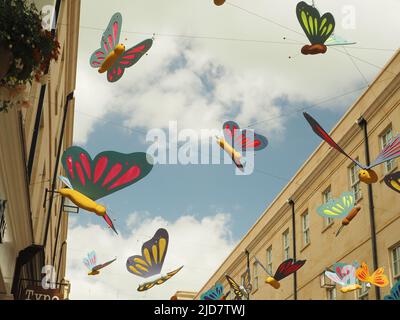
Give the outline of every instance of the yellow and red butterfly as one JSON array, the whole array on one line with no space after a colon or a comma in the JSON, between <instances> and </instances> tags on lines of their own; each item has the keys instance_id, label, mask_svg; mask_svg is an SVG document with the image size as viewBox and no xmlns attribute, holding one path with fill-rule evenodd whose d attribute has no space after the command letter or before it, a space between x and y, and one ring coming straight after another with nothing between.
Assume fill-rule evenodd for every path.
<instances>
[{"instance_id":1,"label":"yellow and red butterfly","mask_svg":"<svg viewBox=\"0 0 400 320\"><path fill-rule=\"evenodd\" d=\"M126 265L128 272L140 277L148 279L145 283L140 284L137 290L141 292L149 289L157 285L161 285L172 277L181 270L183 266L165 274L161 274L161 272L167 252L169 241L169 236L167 230L163 228L158 229L153 238L143 244L141 252L143 254L131 256L127 260Z\"/></svg>"},{"instance_id":2,"label":"yellow and red butterfly","mask_svg":"<svg viewBox=\"0 0 400 320\"><path fill-rule=\"evenodd\" d=\"M228 283L233 291L235 295L235 300L241 300L244 298L248 298L252 291L252 287L251 280L250 271L251 270L247 269L244 275L243 281L243 285L239 285L235 280L228 275L225 275L226 278Z\"/></svg>"},{"instance_id":3,"label":"yellow and red butterfly","mask_svg":"<svg viewBox=\"0 0 400 320\"><path fill-rule=\"evenodd\" d=\"M280 281L290 275L294 273L302 267L306 262L306 260L301 260L295 261L292 259L288 259L281 263L277 269L274 275L271 274L263 264L259 261L257 257L254 257L257 264L259 264L263 269L269 276L266 278L265 282L267 283L276 289L280 289Z\"/></svg>"},{"instance_id":4,"label":"yellow and red butterfly","mask_svg":"<svg viewBox=\"0 0 400 320\"><path fill-rule=\"evenodd\" d=\"M379 287L384 287L388 285L389 281L387 277L384 273L384 268L382 267L379 268L370 275L368 267L366 263L362 261L361 267L356 270L356 276L360 281L365 282L366 282L368 287L372 284Z\"/></svg>"},{"instance_id":5,"label":"yellow and red butterfly","mask_svg":"<svg viewBox=\"0 0 400 320\"><path fill-rule=\"evenodd\" d=\"M134 65L151 47L153 43L153 39L147 39L136 45L126 50L125 49L125 45L119 43L122 23L122 15L117 12L112 17L105 32L103 34L100 44L101 47L92 54L90 58L90 65L94 68L99 68L99 73L107 72L107 80L110 82L116 82L123 76L125 69Z\"/></svg>"},{"instance_id":6,"label":"yellow and red butterfly","mask_svg":"<svg viewBox=\"0 0 400 320\"><path fill-rule=\"evenodd\" d=\"M267 147L268 143L267 138L259 134L251 133L246 130L241 130L239 126L236 122L232 121L228 121L223 124L223 128L224 138L217 137L217 142L222 149L231 157L233 162L239 169L243 169L244 166L242 154L239 151L259 151Z\"/></svg>"},{"instance_id":7,"label":"yellow and red butterfly","mask_svg":"<svg viewBox=\"0 0 400 320\"><path fill-rule=\"evenodd\" d=\"M392 159L396 158L400 156L400 134L393 138L387 145L379 154L373 163L367 166L362 165L357 161L349 156L332 138L319 124L315 119L308 114L309 113L304 112L303 114L306 119L315 133L326 142L333 148L344 155L360 168L359 175L358 173L360 181L369 184L375 183L378 181L378 177L376 173L372 168L376 166Z\"/></svg>"}]
</instances>

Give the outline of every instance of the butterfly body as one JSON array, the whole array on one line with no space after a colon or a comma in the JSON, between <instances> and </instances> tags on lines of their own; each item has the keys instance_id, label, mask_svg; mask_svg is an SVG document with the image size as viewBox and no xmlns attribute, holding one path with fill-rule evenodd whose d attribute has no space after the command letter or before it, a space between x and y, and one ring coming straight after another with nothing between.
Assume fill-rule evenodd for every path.
<instances>
[{"instance_id":1,"label":"butterfly body","mask_svg":"<svg viewBox=\"0 0 400 320\"><path fill-rule=\"evenodd\" d=\"M354 291L362 288L362 286L358 284L350 284L352 285L342 287L340 290L342 293L346 293Z\"/></svg>"},{"instance_id":2,"label":"butterfly body","mask_svg":"<svg viewBox=\"0 0 400 320\"><path fill-rule=\"evenodd\" d=\"M101 269L109 265L115 261L116 261L116 258L107 262L103 264L97 264L96 260L97 260L96 254L95 251L91 251L93 252L88 253L87 257L83 259L83 262L88 269L90 270L88 273L88 275L92 276L97 275L99 274Z\"/></svg>"},{"instance_id":3,"label":"butterfly body","mask_svg":"<svg viewBox=\"0 0 400 320\"><path fill-rule=\"evenodd\" d=\"M280 288L280 284L277 280L270 276L266 278L265 282L267 283L276 289L279 289Z\"/></svg>"},{"instance_id":4,"label":"butterfly body","mask_svg":"<svg viewBox=\"0 0 400 320\"><path fill-rule=\"evenodd\" d=\"M217 138L217 142L220 147L226 152L228 153L228 154L232 159L235 164L238 168L243 168L243 166L240 161L240 160L242 157L242 155L231 146L225 139L221 138Z\"/></svg>"},{"instance_id":5,"label":"butterfly body","mask_svg":"<svg viewBox=\"0 0 400 320\"><path fill-rule=\"evenodd\" d=\"M99 73L103 73L109 70L115 63L125 51L125 46L122 44L118 44L115 48L115 49L110 52L105 58L98 71Z\"/></svg>"},{"instance_id":6,"label":"butterfly body","mask_svg":"<svg viewBox=\"0 0 400 320\"><path fill-rule=\"evenodd\" d=\"M88 275L93 275L91 276L96 275L97 275L101 272L97 270L93 270L89 272L88 271Z\"/></svg>"},{"instance_id":7,"label":"butterfly body","mask_svg":"<svg viewBox=\"0 0 400 320\"><path fill-rule=\"evenodd\" d=\"M358 174L360 181L361 181L367 184L372 184L377 182L378 180L378 176L374 170L370 169L361 169Z\"/></svg>"},{"instance_id":8,"label":"butterfly body","mask_svg":"<svg viewBox=\"0 0 400 320\"><path fill-rule=\"evenodd\" d=\"M106 208L103 206L97 203L81 193L76 190L68 188L63 188L58 190L59 193L70 200L76 205L80 208L81 208L90 212L94 213L99 216L104 216L106 213Z\"/></svg>"}]
</instances>

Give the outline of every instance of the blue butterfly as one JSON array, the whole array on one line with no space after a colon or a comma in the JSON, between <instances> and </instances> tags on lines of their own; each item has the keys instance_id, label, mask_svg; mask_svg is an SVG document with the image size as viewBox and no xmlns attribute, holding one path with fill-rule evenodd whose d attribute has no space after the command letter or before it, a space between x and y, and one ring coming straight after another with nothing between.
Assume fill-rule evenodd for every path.
<instances>
[{"instance_id":1,"label":"blue butterfly","mask_svg":"<svg viewBox=\"0 0 400 320\"><path fill-rule=\"evenodd\" d=\"M200 300L225 300L226 296L224 296L224 292L223 291L224 289L222 285L223 284L217 283L215 286L201 295Z\"/></svg>"},{"instance_id":2,"label":"blue butterfly","mask_svg":"<svg viewBox=\"0 0 400 320\"><path fill-rule=\"evenodd\" d=\"M384 300L400 300L400 280L392 287L390 295L386 295L384 298Z\"/></svg>"}]
</instances>

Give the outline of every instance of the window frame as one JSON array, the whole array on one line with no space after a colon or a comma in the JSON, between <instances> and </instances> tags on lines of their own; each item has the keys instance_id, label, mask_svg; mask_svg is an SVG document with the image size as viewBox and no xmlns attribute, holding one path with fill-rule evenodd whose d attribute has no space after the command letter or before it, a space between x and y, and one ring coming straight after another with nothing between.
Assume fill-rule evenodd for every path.
<instances>
[{"instance_id":1,"label":"window frame","mask_svg":"<svg viewBox=\"0 0 400 320\"><path fill-rule=\"evenodd\" d=\"M310 217L309 212L307 209L301 216L302 232L303 248L307 246L311 243L310 234ZM305 226L305 222L306 220L306 224Z\"/></svg>"},{"instance_id":2,"label":"window frame","mask_svg":"<svg viewBox=\"0 0 400 320\"><path fill-rule=\"evenodd\" d=\"M328 202L333 199L332 194L332 190L330 185L329 187L325 189L322 193L322 196L323 204L329 203ZM323 217L323 221L324 227L325 228L329 226L334 223L334 219L329 217ZM326 194L329 194L329 196L326 196Z\"/></svg>"},{"instance_id":3,"label":"window frame","mask_svg":"<svg viewBox=\"0 0 400 320\"><path fill-rule=\"evenodd\" d=\"M289 228L288 228L282 233L282 237L283 255L284 260L286 260L290 258L290 236L289 238L290 233L289 232Z\"/></svg>"},{"instance_id":4,"label":"window frame","mask_svg":"<svg viewBox=\"0 0 400 320\"><path fill-rule=\"evenodd\" d=\"M271 245L267 248L266 253L266 267L267 271L271 274L273 274L273 262L272 249L272 245Z\"/></svg>"},{"instance_id":5,"label":"window frame","mask_svg":"<svg viewBox=\"0 0 400 320\"><path fill-rule=\"evenodd\" d=\"M396 245L390 249L391 255L390 253L391 259L391 263L393 278L395 282L399 280L400 280L400 244L398 244ZM396 251L397 259L396 257L396 260L394 256ZM396 269L396 263L397 265L397 273L395 273Z\"/></svg>"},{"instance_id":6,"label":"window frame","mask_svg":"<svg viewBox=\"0 0 400 320\"><path fill-rule=\"evenodd\" d=\"M381 152L394 137L395 136L393 130L392 126L391 125L385 129L380 135L379 137L381 150ZM395 159L391 159L393 160L386 161L384 164L384 174L390 173L390 172L394 170L396 166L395 161ZM389 132L390 133L390 137L388 140L387 138Z\"/></svg>"},{"instance_id":7,"label":"window frame","mask_svg":"<svg viewBox=\"0 0 400 320\"><path fill-rule=\"evenodd\" d=\"M358 172L357 168L359 167L354 163L352 163L348 168L349 178L349 182L350 190L354 192L355 196L355 201L356 203L361 200L363 196L361 188L361 182L359 178ZM354 160L358 161L358 157ZM353 178L354 176L354 180L353 182Z\"/></svg>"}]
</instances>

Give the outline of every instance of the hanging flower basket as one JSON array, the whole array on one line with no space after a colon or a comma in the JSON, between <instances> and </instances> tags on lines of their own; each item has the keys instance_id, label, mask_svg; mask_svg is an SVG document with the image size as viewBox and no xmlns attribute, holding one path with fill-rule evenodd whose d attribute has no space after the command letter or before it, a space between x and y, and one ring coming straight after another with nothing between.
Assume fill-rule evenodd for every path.
<instances>
[{"instance_id":1,"label":"hanging flower basket","mask_svg":"<svg viewBox=\"0 0 400 320\"><path fill-rule=\"evenodd\" d=\"M31 84L33 80L43 82L43 78L52 60L57 60L59 55L60 45L58 41L52 37L50 32L42 28L42 19L40 14L34 4L30 4L24 0L0 0L0 111L6 111L10 104L21 103L25 107L28 100L27 95L26 85Z\"/></svg>"},{"instance_id":2,"label":"hanging flower basket","mask_svg":"<svg viewBox=\"0 0 400 320\"><path fill-rule=\"evenodd\" d=\"M2 44L0 44L0 80L6 76L10 68L13 61L13 55L10 49L4 45Z\"/></svg>"}]
</instances>

